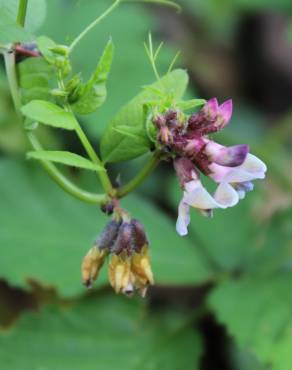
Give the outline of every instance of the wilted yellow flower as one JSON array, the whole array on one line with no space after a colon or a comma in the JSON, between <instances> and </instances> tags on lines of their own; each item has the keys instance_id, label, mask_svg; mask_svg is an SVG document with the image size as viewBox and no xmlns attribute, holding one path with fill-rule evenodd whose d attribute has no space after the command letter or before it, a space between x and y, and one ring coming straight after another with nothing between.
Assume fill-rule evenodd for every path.
<instances>
[{"instance_id":1,"label":"wilted yellow flower","mask_svg":"<svg viewBox=\"0 0 292 370\"><path fill-rule=\"evenodd\" d=\"M106 226L96 241L96 245L88 252L83 261L82 266L82 276L85 285L89 287L98 275L99 271L102 266L107 255L109 255L109 259L108 274L110 283L116 293L122 293L130 296L137 289L143 298L147 291L148 287L154 283L153 275L150 264L148 243L143 225L137 219L131 219L128 214L123 218L115 218L110 222Z\"/></svg>"},{"instance_id":2,"label":"wilted yellow flower","mask_svg":"<svg viewBox=\"0 0 292 370\"><path fill-rule=\"evenodd\" d=\"M82 274L82 278L83 282L87 287L91 287L93 282L95 281L102 266L106 257L107 253L105 249L100 249L96 246L93 246L88 252L85 256L83 260L81 268Z\"/></svg>"}]
</instances>

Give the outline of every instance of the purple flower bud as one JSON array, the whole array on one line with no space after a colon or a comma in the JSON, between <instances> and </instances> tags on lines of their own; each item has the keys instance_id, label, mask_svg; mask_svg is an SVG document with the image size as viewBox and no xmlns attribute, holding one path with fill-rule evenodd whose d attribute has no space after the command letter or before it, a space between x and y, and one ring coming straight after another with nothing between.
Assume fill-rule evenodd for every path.
<instances>
[{"instance_id":1,"label":"purple flower bud","mask_svg":"<svg viewBox=\"0 0 292 370\"><path fill-rule=\"evenodd\" d=\"M98 238L96 239L95 244L99 249L110 249L114 243L117 237L118 233L121 224L122 223L115 220L112 220L112 221L108 223Z\"/></svg>"},{"instance_id":2,"label":"purple flower bud","mask_svg":"<svg viewBox=\"0 0 292 370\"><path fill-rule=\"evenodd\" d=\"M133 249L133 227L129 222L125 222L120 226L117 238L114 244L111 249L111 252L117 255L118 255L123 252L125 252L129 255L132 253Z\"/></svg>"},{"instance_id":3,"label":"purple flower bud","mask_svg":"<svg viewBox=\"0 0 292 370\"><path fill-rule=\"evenodd\" d=\"M177 118L177 112L173 110L170 110L166 112L165 116L164 116L167 123L170 121L178 119Z\"/></svg>"},{"instance_id":4,"label":"purple flower bud","mask_svg":"<svg viewBox=\"0 0 292 370\"><path fill-rule=\"evenodd\" d=\"M194 133L198 135L205 135L216 132L224 128L228 123L232 115L232 99L228 100L219 106L216 98L211 98L205 105L200 112L197 113L190 117L189 122L189 130Z\"/></svg>"},{"instance_id":5,"label":"purple flower bud","mask_svg":"<svg viewBox=\"0 0 292 370\"><path fill-rule=\"evenodd\" d=\"M232 113L233 108L232 99L230 99L228 100L219 106L218 113L219 118L224 122L222 127L222 125L221 124L221 128L225 127L231 119Z\"/></svg>"},{"instance_id":6,"label":"purple flower bud","mask_svg":"<svg viewBox=\"0 0 292 370\"><path fill-rule=\"evenodd\" d=\"M169 145L170 138L170 134L169 129L165 126L163 127L161 127L160 130L159 136L162 143L167 145L168 143Z\"/></svg>"},{"instance_id":7,"label":"purple flower bud","mask_svg":"<svg viewBox=\"0 0 292 370\"><path fill-rule=\"evenodd\" d=\"M103 204L101 207L101 211L106 214L109 215L113 214L114 209L114 205L111 203L105 203L107 204Z\"/></svg>"},{"instance_id":8,"label":"purple flower bud","mask_svg":"<svg viewBox=\"0 0 292 370\"><path fill-rule=\"evenodd\" d=\"M158 116L154 117L153 122L156 126L156 127L160 129L161 128L164 126L165 126L166 121L164 117L165 116L160 115L156 115Z\"/></svg>"},{"instance_id":9,"label":"purple flower bud","mask_svg":"<svg viewBox=\"0 0 292 370\"><path fill-rule=\"evenodd\" d=\"M218 112L218 103L217 98L213 98L209 100L208 100L204 107L203 108L203 112L205 113L206 117L209 121L212 121L216 119ZM221 108L223 104L219 107Z\"/></svg>"},{"instance_id":10,"label":"purple flower bud","mask_svg":"<svg viewBox=\"0 0 292 370\"><path fill-rule=\"evenodd\" d=\"M142 224L136 219L132 219L131 222L132 227L133 225L133 243L135 252L140 253L142 249L144 246L149 244L146 235L145 230Z\"/></svg>"}]
</instances>

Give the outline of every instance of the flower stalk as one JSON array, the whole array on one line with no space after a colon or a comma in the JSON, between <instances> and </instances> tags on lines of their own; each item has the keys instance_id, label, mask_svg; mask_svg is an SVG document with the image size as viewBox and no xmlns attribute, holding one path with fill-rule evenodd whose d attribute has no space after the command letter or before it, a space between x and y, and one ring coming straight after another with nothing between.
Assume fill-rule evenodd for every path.
<instances>
[{"instance_id":1,"label":"flower stalk","mask_svg":"<svg viewBox=\"0 0 292 370\"><path fill-rule=\"evenodd\" d=\"M26 14L27 10L28 0L20 0L19 3L17 16L17 20L16 20L19 25L23 27L25 23Z\"/></svg>"},{"instance_id":2,"label":"flower stalk","mask_svg":"<svg viewBox=\"0 0 292 370\"><path fill-rule=\"evenodd\" d=\"M117 198L121 198L125 196L137 188L147 177L158 165L160 161L160 157L161 153L160 152L156 152L145 165L139 173L131 180L117 191Z\"/></svg>"},{"instance_id":3,"label":"flower stalk","mask_svg":"<svg viewBox=\"0 0 292 370\"><path fill-rule=\"evenodd\" d=\"M103 13L92 22L75 38L71 44L69 48L71 53L76 46L91 30L105 18L120 4L121 0L116 0L109 8L108 7L104 13Z\"/></svg>"}]
</instances>

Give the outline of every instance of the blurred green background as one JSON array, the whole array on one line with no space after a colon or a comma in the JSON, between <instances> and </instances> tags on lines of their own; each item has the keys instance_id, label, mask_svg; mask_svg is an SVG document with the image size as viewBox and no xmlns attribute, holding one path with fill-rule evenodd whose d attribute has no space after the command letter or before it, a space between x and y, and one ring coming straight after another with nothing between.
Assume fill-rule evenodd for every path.
<instances>
[{"instance_id":1,"label":"blurred green background","mask_svg":"<svg viewBox=\"0 0 292 370\"><path fill-rule=\"evenodd\" d=\"M156 43L166 42L158 64L161 71L165 71L171 59L179 49L182 53L177 64L187 69L190 76L189 96L204 98L218 97L220 101L231 97L234 102L234 114L229 128L215 137L222 143L249 143L252 151L268 164L267 180L257 183L253 192L235 208L215 211L213 220L204 218L194 211L189 236L181 239L175 232L176 208L182 192L170 165L164 162L138 190L121 204L144 223L151 243L151 255L156 282L145 299L115 296L107 284L106 270L102 273L93 292L86 292L80 281L80 262L107 219L96 207L84 204L64 193L51 180L39 165L25 160L25 152L29 146L13 110L2 61L0 72L0 352L0 364L7 370L261 370L292 370L292 192L292 2L287 0L180 0L183 12L179 15L172 9L154 5L138 4L123 4L87 36L73 53L74 67L88 77L110 35L116 47L114 62L108 85L108 100L97 113L82 119L83 126L97 148L102 131L120 107L140 91L142 86L155 80L142 45L150 30ZM90 21L111 3L105 0L49 0L45 17L36 33L47 35L60 43L70 42ZM78 153L83 152L74 135L52 130L42 130L42 141L48 148L58 146ZM132 177L146 160L146 156L128 163L110 166L113 179L120 174L123 183ZM93 176L73 171L69 175L85 187L95 190L96 182Z\"/></svg>"}]
</instances>

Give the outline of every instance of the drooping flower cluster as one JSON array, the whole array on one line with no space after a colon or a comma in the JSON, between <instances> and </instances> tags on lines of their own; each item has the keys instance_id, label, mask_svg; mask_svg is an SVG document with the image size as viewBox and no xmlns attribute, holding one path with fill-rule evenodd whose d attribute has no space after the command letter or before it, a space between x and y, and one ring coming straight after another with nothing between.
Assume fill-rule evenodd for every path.
<instances>
[{"instance_id":1,"label":"drooping flower cluster","mask_svg":"<svg viewBox=\"0 0 292 370\"><path fill-rule=\"evenodd\" d=\"M165 114L155 117L153 121L158 129L157 139L163 151L173 159L175 169L183 190L183 196L178 208L177 231L181 235L186 235L188 226L190 222L190 207L194 207L207 216L212 216L213 208L227 208L235 205L244 198L246 193L253 189L253 180L265 178L266 165L254 155L250 154L248 145L237 145L229 147L222 146L210 139L208 135L223 129L229 122L232 115L232 101L228 100L219 106L217 99L213 98L207 102L203 108L186 119L175 111L169 111ZM201 172L219 185L212 196L203 185L200 179Z\"/></svg>"},{"instance_id":2,"label":"drooping flower cluster","mask_svg":"<svg viewBox=\"0 0 292 370\"><path fill-rule=\"evenodd\" d=\"M109 280L116 293L123 293L129 296L137 289L143 298L147 291L149 285L153 285L154 281L149 258L149 244L143 226L138 220L129 218L128 214L123 212L122 216L115 216L113 220L109 222L100 235L96 240L94 245L85 256L82 265L82 276L83 282L87 287L91 287L97 276L107 257L109 257L108 272Z\"/></svg>"}]
</instances>

